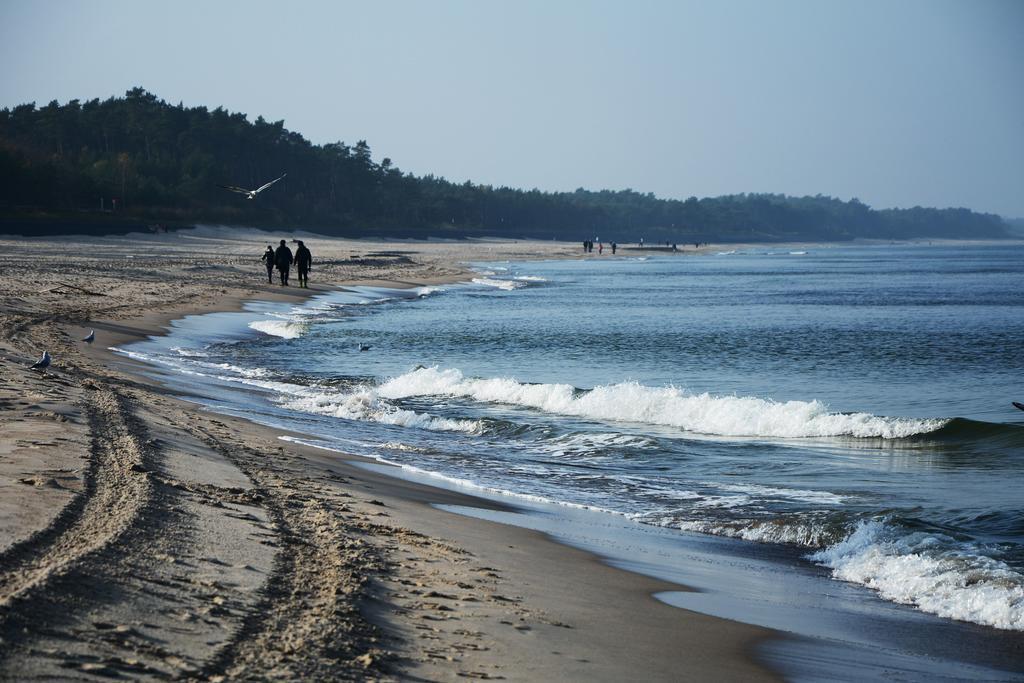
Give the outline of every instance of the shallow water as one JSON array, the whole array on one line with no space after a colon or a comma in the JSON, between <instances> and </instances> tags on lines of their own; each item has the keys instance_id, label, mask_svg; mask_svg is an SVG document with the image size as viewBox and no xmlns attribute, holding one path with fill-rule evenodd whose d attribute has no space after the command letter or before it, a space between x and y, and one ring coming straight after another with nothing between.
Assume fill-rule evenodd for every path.
<instances>
[{"instance_id":1,"label":"shallow water","mask_svg":"<svg viewBox=\"0 0 1024 683\"><path fill-rule=\"evenodd\" d=\"M325 445L382 459L470 485L532 499L599 509L680 534L693 531L797 548L793 562L875 591L879 597L943 617L1010 631L1024 631L1024 415L1009 402L1024 399L1024 294L1024 246L1006 245L844 247L739 251L717 255L484 264L473 284L402 291L362 288L318 298L299 308L265 305L244 314L220 314L180 322L171 336L129 349L182 377L213 406L315 435Z\"/></svg>"}]
</instances>

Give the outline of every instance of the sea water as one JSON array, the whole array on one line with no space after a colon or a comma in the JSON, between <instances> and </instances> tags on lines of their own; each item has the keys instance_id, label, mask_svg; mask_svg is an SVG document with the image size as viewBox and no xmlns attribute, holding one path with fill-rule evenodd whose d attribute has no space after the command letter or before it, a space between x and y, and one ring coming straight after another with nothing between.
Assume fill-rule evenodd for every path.
<instances>
[{"instance_id":1,"label":"sea water","mask_svg":"<svg viewBox=\"0 0 1024 683\"><path fill-rule=\"evenodd\" d=\"M320 446L364 455L480 491L603 512L681 538L700 534L789 548L794 566L812 567L873 597L943 618L1008 632L1024 632L1024 414L1010 403L1024 400L1024 245L1011 243L731 249L685 256L623 250L619 256L544 262L477 264L471 283L396 291L363 287L319 297L302 306L261 305L244 312L181 320L169 336L124 349L165 368L165 381L183 381L211 407L303 432Z\"/></svg>"}]
</instances>

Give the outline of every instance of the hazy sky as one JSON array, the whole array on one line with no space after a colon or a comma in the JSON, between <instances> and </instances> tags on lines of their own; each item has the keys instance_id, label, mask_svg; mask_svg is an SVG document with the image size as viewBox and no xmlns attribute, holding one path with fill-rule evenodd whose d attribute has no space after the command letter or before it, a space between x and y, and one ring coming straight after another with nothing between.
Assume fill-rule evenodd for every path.
<instances>
[{"instance_id":1,"label":"hazy sky","mask_svg":"<svg viewBox=\"0 0 1024 683\"><path fill-rule=\"evenodd\" d=\"M667 197L707 196L741 192L775 192L856 197L873 206L960 206L1024 217L1024 0L728 2L467 1L463 2L145 2L0 0L0 106L121 95L136 84L175 104L218 106L278 121L318 143L367 139L377 160L388 156L403 170L489 184L550 190L630 188Z\"/></svg>"}]
</instances>

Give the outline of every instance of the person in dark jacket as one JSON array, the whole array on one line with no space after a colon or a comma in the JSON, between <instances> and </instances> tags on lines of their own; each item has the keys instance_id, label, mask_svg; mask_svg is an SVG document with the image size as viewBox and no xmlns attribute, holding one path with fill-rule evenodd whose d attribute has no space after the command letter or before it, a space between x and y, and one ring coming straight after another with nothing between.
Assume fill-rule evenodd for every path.
<instances>
[{"instance_id":1,"label":"person in dark jacket","mask_svg":"<svg viewBox=\"0 0 1024 683\"><path fill-rule=\"evenodd\" d=\"M286 242L282 239L275 253L275 264L278 269L282 286L288 286L288 280L290 267L293 262L293 255L290 249L286 246Z\"/></svg>"},{"instance_id":2,"label":"person in dark jacket","mask_svg":"<svg viewBox=\"0 0 1024 683\"><path fill-rule=\"evenodd\" d=\"M297 241L298 246L295 253L295 263L298 270L298 275L300 287L308 288L308 273L311 269L312 258L310 250L305 246L302 240Z\"/></svg>"},{"instance_id":3,"label":"person in dark jacket","mask_svg":"<svg viewBox=\"0 0 1024 683\"><path fill-rule=\"evenodd\" d=\"M275 253L272 245L268 245L267 249L262 256L261 259L264 263L267 271L268 279L268 283L272 284L272 277L275 266Z\"/></svg>"}]
</instances>

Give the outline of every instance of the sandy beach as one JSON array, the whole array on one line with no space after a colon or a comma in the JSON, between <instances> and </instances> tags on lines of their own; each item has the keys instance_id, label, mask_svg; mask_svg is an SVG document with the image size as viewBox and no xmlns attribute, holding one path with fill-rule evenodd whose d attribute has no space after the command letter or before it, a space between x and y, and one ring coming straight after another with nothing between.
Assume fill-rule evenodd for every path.
<instances>
[{"instance_id":1,"label":"sandy beach","mask_svg":"<svg viewBox=\"0 0 1024 683\"><path fill-rule=\"evenodd\" d=\"M311 294L354 283L410 286L467 279L466 261L578 257L577 244L512 241L374 242L305 237L315 256L310 290L268 284L258 256L282 234L203 231L113 238L1 239L0 246L18 259L0 281L0 673L2 679L379 680L757 680L778 678L754 659L753 648L773 632L668 606L650 597L657 591L686 589L610 567L587 553L554 543L542 534L437 510L439 502L488 508L494 503L353 467L351 458L281 440L275 430L201 409L153 382L133 363L108 348L161 333L170 321L194 313L235 310L249 300L300 301ZM26 369L46 348L55 360L46 374ZM94 345L79 342L91 328L97 332Z\"/></svg>"}]
</instances>

